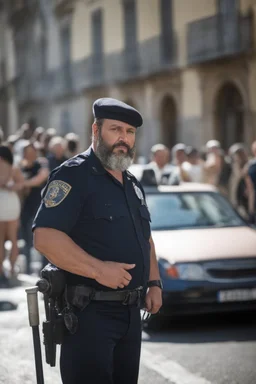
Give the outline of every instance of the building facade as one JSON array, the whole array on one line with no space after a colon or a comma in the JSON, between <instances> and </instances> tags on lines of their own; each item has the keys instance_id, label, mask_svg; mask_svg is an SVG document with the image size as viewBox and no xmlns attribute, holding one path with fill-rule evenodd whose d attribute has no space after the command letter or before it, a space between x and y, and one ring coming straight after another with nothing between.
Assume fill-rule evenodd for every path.
<instances>
[{"instance_id":1,"label":"building facade","mask_svg":"<svg viewBox=\"0 0 256 384\"><path fill-rule=\"evenodd\" d=\"M0 48L1 73L0 78L0 124L10 133L17 129L18 125L27 120L46 127L55 127L61 135L71 130L79 134L81 138L81 147L86 148L90 142L92 117L92 103L96 98L106 96L118 98L131 104L141 111L145 123L138 133L137 153L146 156L153 143L162 142L170 147L180 141L200 148L208 139L218 138L226 149L236 141L250 143L256 136L256 87L255 22L256 0L51 0L16 0L8 6L3 0L0 10L1 35Z\"/></svg>"}]
</instances>

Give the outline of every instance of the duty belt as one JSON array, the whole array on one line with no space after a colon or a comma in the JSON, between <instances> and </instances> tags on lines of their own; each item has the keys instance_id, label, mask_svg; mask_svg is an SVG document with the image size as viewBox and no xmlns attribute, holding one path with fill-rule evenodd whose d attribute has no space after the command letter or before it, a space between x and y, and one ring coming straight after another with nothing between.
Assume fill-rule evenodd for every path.
<instances>
[{"instance_id":1,"label":"duty belt","mask_svg":"<svg viewBox=\"0 0 256 384\"><path fill-rule=\"evenodd\" d=\"M143 291L143 287L141 286L133 290L101 291L95 290L94 288L82 285L75 286L67 286L67 296L69 303L81 309L83 308L92 301L113 301L120 302L124 305L135 305L138 307L142 306L141 299Z\"/></svg>"}]
</instances>

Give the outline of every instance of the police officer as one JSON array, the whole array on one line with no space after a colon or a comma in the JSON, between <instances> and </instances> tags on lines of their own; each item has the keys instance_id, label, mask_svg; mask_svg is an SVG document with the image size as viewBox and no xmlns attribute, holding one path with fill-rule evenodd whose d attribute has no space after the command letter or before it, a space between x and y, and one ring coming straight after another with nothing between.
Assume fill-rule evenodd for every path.
<instances>
[{"instance_id":1,"label":"police officer","mask_svg":"<svg viewBox=\"0 0 256 384\"><path fill-rule=\"evenodd\" d=\"M142 306L149 312L153 314L158 312L162 303L161 284L154 246L150 231L150 217L141 185L132 174L127 171L134 158L136 130L144 122L138 111L123 102L109 98L95 100L93 111L95 120L92 126L93 143L88 150L68 160L52 172L43 194L42 202L33 225L35 247L48 258L50 262L67 272L67 301L73 309L78 321L77 329L66 336L62 345L60 363L63 384L136 384L138 379L141 342L141 325L140 310Z\"/></svg>"}]
</instances>

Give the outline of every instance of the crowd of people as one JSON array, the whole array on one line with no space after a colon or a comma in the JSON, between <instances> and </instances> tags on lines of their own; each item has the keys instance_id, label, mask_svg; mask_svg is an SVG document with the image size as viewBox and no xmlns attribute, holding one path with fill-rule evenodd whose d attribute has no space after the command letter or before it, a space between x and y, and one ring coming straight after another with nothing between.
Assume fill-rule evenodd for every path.
<instances>
[{"instance_id":1,"label":"crowd of people","mask_svg":"<svg viewBox=\"0 0 256 384\"><path fill-rule=\"evenodd\" d=\"M256 182L256 142L252 142L251 153L243 143L234 143L227 152L221 148L221 143L216 140L209 140L201 151L197 149L182 143L176 144L171 150L162 144L156 144L151 149L151 161L145 165L132 165L130 169L140 181L143 186L152 186L161 184L172 185L177 185L183 182L205 183L210 184L218 188L222 194L226 196L243 217L253 223L255 220L256 198L255 200Z\"/></svg>"},{"instance_id":2,"label":"crowd of people","mask_svg":"<svg viewBox=\"0 0 256 384\"><path fill-rule=\"evenodd\" d=\"M19 252L26 256L26 273L31 275L31 251L33 244L31 225L41 201L41 192L46 184L50 172L69 158L85 149L79 147L79 136L71 132L63 137L59 136L54 128L45 129L40 126L33 130L29 124L23 124L16 134L5 138L0 129L0 286L6 286L17 273L15 266ZM225 152L217 140L209 140L202 151L182 143L176 144L173 148L169 148L162 144L157 144L152 147L148 159L141 164L140 159L130 167L130 171L136 176L143 186L152 186L162 184L177 185L182 182L208 183L217 187L228 198L241 214L252 223L254 223L256 203L255 195L256 185L256 141L252 144L250 152L243 143L235 143ZM5 243L8 239L11 244L9 263L10 267L8 273L3 267L3 263L6 256ZM23 239L24 249L18 249L18 239ZM47 262L42 254L42 267Z\"/></svg>"},{"instance_id":3,"label":"crowd of people","mask_svg":"<svg viewBox=\"0 0 256 384\"><path fill-rule=\"evenodd\" d=\"M19 253L23 254L26 258L26 273L31 275L31 252L33 245L33 241L31 228L33 220L40 204L41 198L41 192L47 181L50 172L66 160L79 152L79 137L74 133L69 133L64 137L58 136L55 129L51 128L46 130L41 127L32 130L29 124L23 124L19 131L14 135L4 138L3 132L0 130L0 286L8 286L15 278L18 271L15 266ZM3 266L6 255L5 244L7 240L11 243L9 258L10 269L6 271ZM22 250L18 248L18 240L22 238L24 246ZM42 266L48 261L42 256Z\"/></svg>"}]
</instances>

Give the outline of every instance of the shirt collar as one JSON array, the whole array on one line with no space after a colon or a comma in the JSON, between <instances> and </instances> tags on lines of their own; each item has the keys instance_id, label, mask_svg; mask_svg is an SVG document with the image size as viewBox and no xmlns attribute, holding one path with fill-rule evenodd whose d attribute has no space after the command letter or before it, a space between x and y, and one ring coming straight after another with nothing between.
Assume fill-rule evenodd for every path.
<instances>
[{"instance_id":1,"label":"shirt collar","mask_svg":"<svg viewBox=\"0 0 256 384\"><path fill-rule=\"evenodd\" d=\"M82 153L83 156L88 157L90 169L91 169L91 173L95 175L102 175L106 173L106 171L104 167L102 165L100 161L93 150L92 145L86 150L86 151Z\"/></svg>"}]
</instances>

